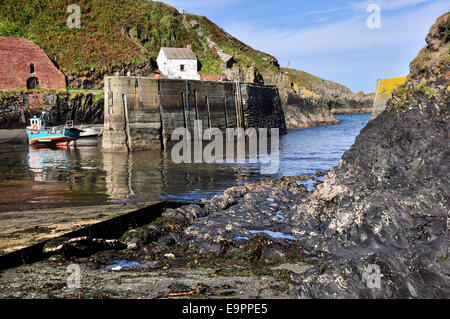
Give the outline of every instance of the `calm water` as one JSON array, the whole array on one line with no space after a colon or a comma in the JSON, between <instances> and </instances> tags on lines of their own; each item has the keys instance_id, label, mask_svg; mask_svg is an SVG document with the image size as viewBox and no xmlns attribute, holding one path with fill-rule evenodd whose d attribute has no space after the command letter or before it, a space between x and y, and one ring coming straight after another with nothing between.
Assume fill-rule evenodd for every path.
<instances>
[{"instance_id":1,"label":"calm water","mask_svg":"<svg viewBox=\"0 0 450 319\"><path fill-rule=\"evenodd\" d=\"M254 181L267 176L261 176L259 164L175 164L170 159L170 153L165 154L159 151L150 151L131 154L110 154L101 152L101 139L77 140L77 148L69 150L49 149L38 149L25 145L0 145L0 211L107 203L137 202L163 199L188 201L208 199L229 187ZM359 132L369 122L370 114L336 115L342 123L338 125L298 130L290 130L286 136L281 137L279 158L280 165L278 174L270 177L292 176L300 174L312 174L318 170L327 170L337 165L344 152L350 148Z\"/></svg>"}]
</instances>

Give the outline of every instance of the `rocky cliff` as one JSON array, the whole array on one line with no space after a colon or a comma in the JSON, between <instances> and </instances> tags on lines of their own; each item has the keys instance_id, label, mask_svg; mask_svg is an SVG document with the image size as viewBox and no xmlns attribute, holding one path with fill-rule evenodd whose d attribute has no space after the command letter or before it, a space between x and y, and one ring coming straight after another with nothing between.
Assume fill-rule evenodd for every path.
<instances>
[{"instance_id":1,"label":"rocky cliff","mask_svg":"<svg viewBox=\"0 0 450 319\"><path fill-rule=\"evenodd\" d=\"M395 92L393 98L388 103L388 108L366 127L357 138L355 144L343 157L339 166L330 172L326 180L312 196L306 208L298 211L292 221L310 229L319 237L306 236L305 242L337 257L336 266L322 273L304 277L298 291L301 295L318 296L325 291L330 294L335 292L348 297L376 296L381 297L423 297L430 298L450 296L449 233L450 184L449 115L450 45L449 41L450 17L448 13L438 19L426 39L427 45L411 64L411 72L405 85ZM355 276L346 276L353 267L362 269L369 264L375 264L381 267L383 286L378 290L362 289L361 277ZM345 281L345 289L339 286L339 280Z\"/></svg>"},{"instance_id":2,"label":"rocky cliff","mask_svg":"<svg viewBox=\"0 0 450 319\"><path fill-rule=\"evenodd\" d=\"M67 93L37 92L33 93L25 92L0 92L0 129L13 129L24 128L29 125L29 118L35 116L40 116L42 111L48 112L48 117L55 123L59 125L71 120L76 124L103 124L104 103L103 94L83 93Z\"/></svg>"},{"instance_id":3,"label":"rocky cliff","mask_svg":"<svg viewBox=\"0 0 450 319\"><path fill-rule=\"evenodd\" d=\"M374 94L364 94L362 91L356 94L346 87L331 81L325 80L305 72L293 69L281 68L279 73L274 73L270 75L266 75L266 81L278 87L282 99L285 112L286 122L289 128L306 128L315 126L335 124L339 123L332 114L370 113L372 109Z\"/></svg>"}]
</instances>

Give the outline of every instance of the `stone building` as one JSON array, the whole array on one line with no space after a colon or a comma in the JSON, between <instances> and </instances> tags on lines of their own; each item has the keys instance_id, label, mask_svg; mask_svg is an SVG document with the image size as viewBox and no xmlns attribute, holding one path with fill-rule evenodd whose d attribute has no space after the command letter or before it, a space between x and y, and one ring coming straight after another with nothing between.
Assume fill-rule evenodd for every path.
<instances>
[{"instance_id":1,"label":"stone building","mask_svg":"<svg viewBox=\"0 0 450 319\"><path fill-rule=\"evenodd\" d=\"M197 58L190 48L170 48L162 47L157 59L158 67L162 74L166 77L170 79L200 80L200 76L198 72L198 62Z\"/></svg>"},{"instance_id":2,"label":"stone building","mask_svg":"<svg viewBox=\"0 0 450 319\"><path fill-rule=\"evenodd\" d=\"M43 50L33 43L25 39L16 38L0 37L0 89L35 89L39 87L43 89L66 89L66 80L64 75L52 62Z\"/></svg>"}]
</instances>

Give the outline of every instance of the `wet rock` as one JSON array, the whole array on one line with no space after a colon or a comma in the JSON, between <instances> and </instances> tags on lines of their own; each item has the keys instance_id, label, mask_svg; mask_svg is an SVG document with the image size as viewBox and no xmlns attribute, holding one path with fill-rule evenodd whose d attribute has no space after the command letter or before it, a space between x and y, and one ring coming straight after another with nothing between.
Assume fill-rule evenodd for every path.
<instances>
[{"instance_id":1,"label":"wet rock","mask_svg":"<svg viewBox=\"0 0 450 319\"><path fill-rule=\"evenodd\" d=\"M316 171L314 175L318 177L326 176L325 175L325 173L320 171L317 171L317 173Z\"/></svg>"},{"instance_id":2,"label":"wet rock","mask_svg":"<svg viewBox=\"0 0 450 319\"><path fill-rule=\"evenodd\" d=\"M242 255L246 257L252 265L258 262L265 251L269 246L273 243L271 239L263 235L258 234L253 237L248 241L247 241L243 247L242 251Z\"/></svg>"},{"instance_id":3,"label":"wet rock","mask_svg":"<svg viewBox=\"0 0 450 319\"><path fill-rule=\"evenodd\" d=\"M173 218L188 222L193 221L198 218L200 218L206 216L206 213L204 209L197 205L189 205L176 209L168 209L164 212L162 216L165 217Z\"/></svg>"},{"instance_id":4,"label":"wet rock","mask_svg":"<svg viewBox=\"0 0 450 319\"><path fill-rule=\"evenodd\" d=\"M152 242L155 242L163 236L168 234L180 232L182 230L188 225L186 217L180 218L177 217L178 212L171 210L169 213L166 211L163 216L157 219L149 225L146 225L137 229L133 229L126 232L120 237L120 242L126 245L135 244L139 247L146 245ZM192 212L189 208L185 211Z\"/></svg>"},{"instance_id":5,"label":"wet rock","mask_svg":"<svg viewBox=\"0 0 450 319\"><path fill-rule=\"evenodd\" d=\"M85 237L80 237L71 239L61 238L57 239L48 241L44 247L42 252L47 253L60 254L66 257L73 257L71 256L79 257L88 256L98 251L105 250L121 250L126 248L127 246L117 240L108 240L95 238Z\"/></svg>"},{"instance_id":6,"label":"wet rock","mask_svg":"<svg viewBox=\"0 0 450 319\"><path fill-rule=\"evenodd\" d=\"M282 246L275 246L271 247L266 248L263 253L260 257L264 259L281 260L286 260L288 256L288 252L286 247Z\"/></svg>"}]
</instances>

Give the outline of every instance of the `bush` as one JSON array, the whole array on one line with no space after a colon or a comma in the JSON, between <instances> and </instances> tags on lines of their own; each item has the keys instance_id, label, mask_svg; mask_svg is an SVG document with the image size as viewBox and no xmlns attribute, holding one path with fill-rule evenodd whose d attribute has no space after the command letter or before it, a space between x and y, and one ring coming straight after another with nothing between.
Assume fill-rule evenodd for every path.
<instances>
[{"instance_id":1,"label":"bush","mask_svg":"<svg viewBox=\"0 0 450 319\"><path fill-rule=\"evenodd\" d=\"M0 36L10 37L23 38L28 38L28 33L26 29L19 24L5 20L7 21L0 21Z\"/></svg>"}]
</instances>

